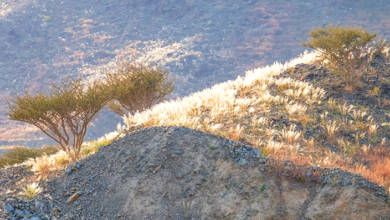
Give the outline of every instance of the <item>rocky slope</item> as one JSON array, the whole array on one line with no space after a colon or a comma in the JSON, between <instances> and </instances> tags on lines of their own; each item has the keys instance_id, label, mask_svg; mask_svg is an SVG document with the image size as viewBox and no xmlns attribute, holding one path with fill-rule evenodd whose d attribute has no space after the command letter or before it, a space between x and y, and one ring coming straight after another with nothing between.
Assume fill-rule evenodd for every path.
<instances>
[{"instance_id":1,"label":"rocky slope","mask_svg":"<svg viewBox=\"0 0 390 220\"><path fill-rule=\"evenodd\" d=\"M90 67L97 67L115 61L115 58L131 54L137 51L143 55L154 52L159 57L170 61L161 65L165 68L169 68L170 72L176 79L175 96L183 96L244 74L246 70L279 61L284 61L301 53L304 49L301 45L310 29L331 24L350 26L360 26L388 38L390 34L389 28L389 17L390 4L386 1L324 1L280 0L244 1L226 0L210 1L206 0L124 1L73 0L61 1L35 0L1 0L0 8L0 145L13 145L40 146L44 143L52 143L36 129L9 121L6 115L7 110L6 98L27 88L31 91L44 91L51 82L64 80L69 76L77 76ZM90 128L86 138L91 140L113 130L120 119L104 111L94 127Z\"/></svg>"},{"instance_id":2,"label":"rocky slope","mask_svg":"<svg viewBox=\"0 0 390 220\"><path fill-rule=\"evenodd\" d=\"M278 162L262 157L259 150L238 142L234 142L221 137L182 127L155 127L134 132L102 149L92 156L80 162L72 172L68 172L56 179L52 179L46 184L44 192L39 195L34 202L40 206L34 208L35 213L42 212L56 219L390 219L390 209L384 189L366 180L360 176L339 170L295 167L291 162ZM10 211L7 215L16 215Z\"/></svg>"}]
</instances>

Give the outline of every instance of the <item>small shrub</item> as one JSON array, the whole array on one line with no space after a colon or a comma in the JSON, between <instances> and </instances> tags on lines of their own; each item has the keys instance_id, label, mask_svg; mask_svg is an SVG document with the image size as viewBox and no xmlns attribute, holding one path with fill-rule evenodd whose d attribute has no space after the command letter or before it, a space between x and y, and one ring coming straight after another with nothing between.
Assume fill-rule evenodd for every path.
<instances>
[{"instance_id":1,"label":"small shrub","mask_svg":"<svg viewBox=\"0 0 390 220\"><path fill-rule=\"evenodd\" d=\"M28 200L32 200L33 199L42 191L40 187L39 187L37 183L31 183L24 187L22 192L19 193Z\"/></svg>"},{"instance_id":2,"label":"small shrub","mask_svg":"<svg viewBox=\"0 0 390 220\"><path fill-rule=\"evenodd\" d=\"M168 74L167 72L157 68L150 67L128 63L124 63L114 72L106 73L107 83L111 89L114 100L108 103L109 108L114 112L122 116L128 113L133 114L138 111L142 111L164 100L165 96L172 92L174 88L173 82L168 79Z\"/></svg>"},{"instance_id":3,"label":"small shrub","mask_svg":"<svg viewBox=\"0 0 390 220\"><path fill-rule=\"evenodd\" d=\"M288 144L292 145L293 144L297 142L301 139L302 135L303 134L299 131L296 131L296 126L294 125L292 126L290 126L288 130L282 130L280 133L281 138Z\"/></svg>"},{"instance_id":4,"label":"small shrub","mask_svg":"<svg viewBox=\"0 0 390 220\"><path fill-rule=\"evenodd\" d=\"M52 172L53 171L64 169L66 165L74 161L73 158L71 158L69 154L62 150L61 150L56 153L48 156L49 155L44 155L40 157L38 157L34 159L30 159L26 161L26 165L32 169L30 170L34 172L34 173L38 174L41 179L47 179Z\"/></svg>"},{"instance_id":5,"label":"small shrub","mask_svg":"<svg viewBox=\"0 0 390 220\"><path fill-rule=\"evenodd\" d=\"M8 165L12 165L21 163L31 158L36 158L41 156L45 154L50 155L55 153L59 150L57 147L53 146L45 146L41 148L35 148L17 147L8 150L2 153L0 157L0 168L2 168Z\"/></svg>"},{"instance_id":6,"label":"small shrub","mask_svg":"<svg viewBox=\"0 0 390 220\"><path fill-rule=\"evenodd\" d=\"M31 159L27 162L29 166L33 172L39 174L39 176L43 179L47 179L50 173L50 171L54 169L55 167L54 159L53 161L50 156L45 155L43 156L35 159Z\"/></svg>"},{"instance_id":7,"label":"small shrub","mask_svg":"<svg viewBox=\"0 0 390 220\"><path fill-rule=\"evenodd\" d=\"M54 84L48 94L43 93L32 95L26 92L24 95L14 97L9 103L9 110L8 115L10 119L28 123L38 127L44 133L58 143L62 149L68 153L72 158L78 158L81 146L89 124L94 117L111 99L111 95L106 86L95 82L88 85L83 85L80 78L76 80L70 80L58 86Z\"/></svg>"},{"instance_id":8,"label":"small shrub","mask_svg":"<svg viewBox=\"0 0 390 220\"><path fill-rule=\"evenodd\" d=\"M302 44L320 52L320 57L325 63L327 67L335 73L341 75L346 84L346 88L349 87L355 88L359 86L361 77L366 73L370 73L370 64L377 54L383 52L387 44L383 41L375 42L373 41L377 34L372 34L360 28L349 28L334 26L331 25L325 28L318 28L310 32L311 40Z\"/></svg>"},{"instance_id":9,"label":"small shrub","mask_svg":"<svg viewBox=\"0 0 390 220\"><path fill-rule=\"evenodd\" d=\"M234 141L238 141L242 140L243 137L242 137L244 130L244 128L239 125L241 124L239 124L235 127L231 127L228 132L228 135L229 139L233 140Z\"/></svg>"}]
</instances>

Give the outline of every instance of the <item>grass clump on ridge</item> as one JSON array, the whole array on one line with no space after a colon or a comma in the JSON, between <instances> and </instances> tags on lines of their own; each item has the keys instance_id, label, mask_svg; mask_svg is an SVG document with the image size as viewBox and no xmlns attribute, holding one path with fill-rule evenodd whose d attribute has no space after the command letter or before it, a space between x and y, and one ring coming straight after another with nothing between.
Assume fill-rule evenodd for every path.
<instances>
[{"instance_id":1,"label":"grass clump on ridge","mask_svg":"<svg viewBox=\"0 0 390 220\"><path fill-rule=\"evenodd\" d=\"M82 157L85 157L95 153L98 152L100 148L106 146L110 144L115 140L124 136L124 132L122 127L118 125L118 131L111 132L93 141L87 142L86 142L83 144L81 149Z\"/></svg>"},{"instance_id":2,"label":"grass clump on ridge","mask_svg":"<svg viewBox=\"0 0 390 220\"><path fill-rule=\"evenodd\" d=\"M25 163L36 174L39 179L47 179L51 174L55 174L57 170L62 170L66 168L68 164L75 161L71 156L64 151L61 150L56 153L49 155L44 155L40 157L28 159ZM94 141L84 142L81 148L80 155L78 159L82 159L91 155L99 151L100 148L109 144L114 140L118 138L123 137L123 131L119 132L116 131L109 133L102 137ZM118 126L118 130L122 130L120 126Z\"/></svg>"}]
</instances>

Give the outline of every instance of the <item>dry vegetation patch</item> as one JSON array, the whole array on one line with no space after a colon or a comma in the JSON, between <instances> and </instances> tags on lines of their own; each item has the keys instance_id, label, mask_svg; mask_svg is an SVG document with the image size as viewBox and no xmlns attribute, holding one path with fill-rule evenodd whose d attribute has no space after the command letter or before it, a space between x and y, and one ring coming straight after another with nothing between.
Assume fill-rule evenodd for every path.
<instances>
[{"instance_id":1,"label":"dry vegetation patch","mask_svg":"<svg viewBox=\"0 0 390 220\"><path fill-rule=\"evenodd\" d=\"M5 152L1 154L0 159L0 168L4 168L3 167L21 163L31 158L36 158L46 154L46 155L50 155L55 153L59 150L58 147L52 146L47 146L40 148L34 149L36 148L28 148L19 146L11 149L6 150Z\"/></svg>"},{"instance_id":2,"label":"dry vegetation patch","mask_svg":"<svg viewBox=\"0 0 390 220\"><path fill-rule=\"evenodd\" d=\"M124 117L124 120L130 131L133 127L170 126L184 126L224 136L234 140L239 140L259 147L265 155L278 160L289 160L300 165L318 166L330 168L340 168L362 175L376 183L389 189L390 181L388 169L389 155L388 129L383 124L383 120L389 120L388 116L377 113L386 110L379 107L374 109L355 103L350 99L334 98L321 83L299 80L294 77L289 70L299 63L314 63L316 54L307 54L284 65L278 64L248 72L245 77L223 83L181 99L160 104L147 111Z\"/></svg>"}]
</instances>

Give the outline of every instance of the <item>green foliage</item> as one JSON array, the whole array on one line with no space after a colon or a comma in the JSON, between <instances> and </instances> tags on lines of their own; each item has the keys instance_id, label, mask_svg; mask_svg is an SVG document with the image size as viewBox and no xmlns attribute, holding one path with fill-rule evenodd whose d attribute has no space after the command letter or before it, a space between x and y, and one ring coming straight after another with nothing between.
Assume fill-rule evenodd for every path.
<instances>
[{"instance_id":1,"label":"green foliage","mask_svg":"<svg viewBox=\"0 0 390 220\"><path fill-rule=\"evenodd\" d=\"M12 165L21 163L31 158L34 158L39 157L45 154L49 155L57 152L58 148L54 146L45 146L41 148L34 148L18 147L11 149L7 150L1 154L0 159L0 168L2 168L6 166L7 165Z\"/></svg>"},{"instance_id":2,"label":"green foliage","mask_svg":"<svg viewBox=\"0 0 390 220\"><path fill-rule=\"evenodd\" d=\"M109 108L116 113L120 115L123 115L127 113L134 114L135 112L144 110L164 100L165 96L172 92L174 88L173 82L168 79L168 73L160 69L146 66L127 63L123 63L115 72L106 73L108 86L111 90L114 100L108 103Z\"/></svg>"},{"instance_id":3,"label":"green foliage","mask_svg":"<svg viewBox=\"0 0 390 220\"><path fill-rule=\"evenodd\" d=\"M215 146L209 146L209 150L213 150L212 151L217 149L217 147Z\"/></svg>"},{"instance_id":4,"label":"green foliage","mask_svg":"<svg viewBox=\"0 0 390 220\"><path fill-rule=\"evenodd\" d=\"M267 149L263 148L259 148L262 156L264 157L268 157L269 155L269 151L268 153Z\"/></svg>"},{"instance_id":5,"label":"green foliage","mask_svg":"<svg viewBox=\"0 0 390 220\"><path fill-rule=\"evenodd\" d=\"M360 80L363 74L370 72L370 65L369 65L377 54L382 52L386 44L384 41L374 42L373 41L377 34L372 34L360 28L349 28L334 26L331 25L325 28L318 28L310 32L311 41L303 43L303 45L320 52L321 59L326 63L327 67L335 73L341 75L346 83L346 85L354 88L359 86Z\"/></svg>"},{"instance_id":6,"label":"green foliage","mask_svg":"<svg viewBox=\"0 0 390 220\"><path fill-rule=\"evenodd\" d=\"M83 85L80 79L75 80L69 80L58 86L54 84L48 94L43 93L32 95L27 92L22 96L17 95L9 101L9 110L8 115L10 119L28 123L37 127L43 132L59 144L62 149L68 153L71 157L76 158L79 156L80 148L87 130L88 125L94 117L107 103L111 99L111 94L108 90L105 85L97 83L92 83L89 85Z\"/></svg>"}]
</instances>

